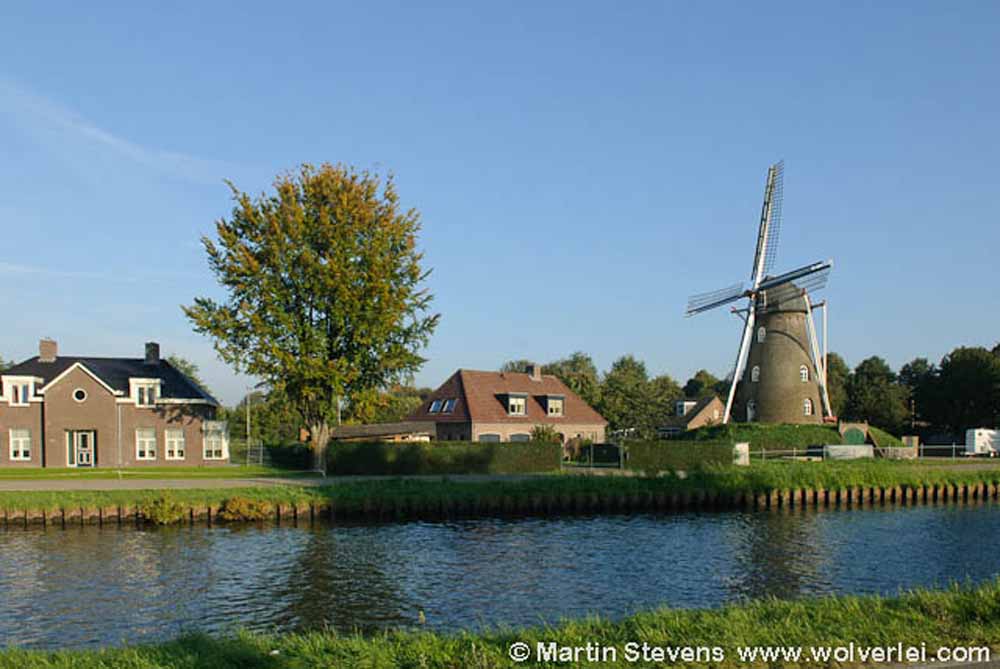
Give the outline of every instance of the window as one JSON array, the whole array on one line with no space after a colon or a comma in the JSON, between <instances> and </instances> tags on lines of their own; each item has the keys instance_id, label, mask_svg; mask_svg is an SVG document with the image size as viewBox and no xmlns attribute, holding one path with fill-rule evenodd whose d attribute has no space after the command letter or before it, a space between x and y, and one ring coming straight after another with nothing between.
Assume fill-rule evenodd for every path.
<instances>
[{"instance_id":1,"label":"window","mask_svg":"<svg viewBox=\"0 0 1000 669\"><path fill-rule=\"evenodd\" d=\"M156 433L155 428L138 428L136 431L136 460L156 460Z\"/></svg>"},{"instance_id":2,"label":"window","mask_svg":"<svg viewBox=\"0 0 1000 669\"><path fill-rule=\"evenodd\" d=\"M489 433L479 435L478 441L481 442L500 443L500 434L495 434Z\"/></svg>"},{"instance_id":3,"label":"window","mask_svg":"<svg viewBox=\"0 0 1000 669\"><path fill-rule=\"evenodd\" d=\"M802 383L808 382L810 376L809 371L806 365L801 365L799 369L800 379Z\"/></svg>"},{"instance_id":4,"label":"window","mask_svg":"<svg viewBox=\"0 0 1000 669\"><path fill-rule=\"evenodd\" d=\"M204 460L221 460L227 458L227 445L228 437L225 423L218 421L206 421L203 425L204 434L203 453Z\"/></svg>"},{"instance_id":5,"label":"window","mask_svg":"<svg viewBox=\"0 0 1000 669\"><path fill-rule=\"evenodd\" d=\"M508 399L508 414L512 416L522 416L526 415L526 397L520 396L510 396Z\"/></svg>"},{"instance_id":6,"label":"window","mask_svg":"<svg viewBox=\"0 0 1000 669\"><path fill-rule=\"evenodd\" d=\"M764 343L766 336L766 330L764 326L760 326L757 331L757 343Z\"/></svg>"},{"instance_id":7,"label":"window","mask_svg":"<svg viewBox=\"0 0 1000 669\"><path fill-rule=\"evenodd\" d=\"M526 442L530 441L530 434L519 433L510 435L509 440L511 442Z\"/></svg>"},{"instance_id":8,"label":"window","mask_svg":"<svg viewBox=\"0 0 1000 669\"><path fill-rule=\"evenodd\" d=\"M547 412L549 416L562 416L563 412L564 398L549 397L547 400Z\"/></svg>"},{"instance_id":9,"label":"window","mask_svg":"<svg viewBox=\"0 0 1000 669\"><path fill-rule=\"evenodd\" d=\"M448 414L453 413L457 399L451 398L444 401L442 412Z\"/></svg>"},{"instance_id":10,"label":"window","mask_svg":"<svg viewBox=\"0 0 1000 669\"><path fill-rule=\"evenodd\" d=\"M443 400L437 399L432 401L428 411L430 413L439 413L441 410L443 404Z\"/></svg>"},{"instance_id":11,"label":"window","mask_svg":"<svg viewBox=\"0 0 1000 669\"><path fill-rule=\"evenodd\" d=\"M751 370L751 382L755 383L759 382L760 372L760 367L756 364Z\"/></svg>"},{"instance_id":12,"label":"window","mask_svg":"<svg viewBox=\"0 0 1000 669\"><path fill-rule=\"evenodd\" d=\"M74 400L79 403L84 402L87 398L86 389L78 388L73 391L72 396Z\"/></svg>"},{"instance_id":13,"label":"window","mask_svg":"<svg viewBox=\"0 0 1000 669\"><path fill-rule=\"evenodd\" d=\"M137 406L151 407L155 405L157 392L156 393L157 387L155 383L144 383L136 385L136 402Z\"/></svg>"},{"instance_id":14,"label":"window","mask_svg":"<svg viewBox=\"0 0 1000 669\"><path fill-rule=\"evenodd\" d=\"M803 415L808 416L813 415L813 404L811 399L805 398L803 401Z\"/></svg>"},{"instance_id":15,"label":"window","mask_svg":"<svg viewBox=\"0 0 1000 669\"><path fill-rule=\"evenodd\" d=\"M165 432L165 455L167 460L182 460L186 458L185 447L185 437L182 429L167 429Z\"/></svg>"},{"instance_id":16,"label":"window","mask_svg":"<svg viewBox=\"0 0 1000 669\"><path fill-rule=\"evenodd\" d=\"M17 406L28 406L30 402L31 392L31 388L30 384L24 383L18 383L12 387L12 399L11 404Z\"/></svg>"},{"instance_id":17,"label":"window","mask_svg":"<svg viewBox=\"0 0 1000 669\"><path fill-rule=\"evenodd\" d=\"M29 461L31 458L31 434L29 429L10 429L10 461Z\"/></svg>"}]
</instances>

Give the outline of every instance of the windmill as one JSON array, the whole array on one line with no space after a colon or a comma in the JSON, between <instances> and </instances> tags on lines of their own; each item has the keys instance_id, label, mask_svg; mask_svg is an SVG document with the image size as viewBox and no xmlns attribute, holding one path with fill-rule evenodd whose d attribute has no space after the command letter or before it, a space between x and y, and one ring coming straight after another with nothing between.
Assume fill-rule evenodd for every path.
<instances>
[{"instance_id":1,"label":"windmill","mask_svg":"<svg viewBox=\"0 0 1000 669\"><path fill-rule=\"evenodd\" d=\"M783 161L769 167L749 287L739 283L724 289L692 296L689 300L685 315L690 316L746 299L747 307L730 309L743 320L744 325L722 422L728 422L733 415L745 421L816 423L832 418L826 380L826 302L813 303L809 294L825 287L832 265L832 260L816 262L776 276L770 274L775 259L780 228L783 196ZM819 308L823 308L823 352L821 356L813 314Z\"/></svg>"}]
</instances>

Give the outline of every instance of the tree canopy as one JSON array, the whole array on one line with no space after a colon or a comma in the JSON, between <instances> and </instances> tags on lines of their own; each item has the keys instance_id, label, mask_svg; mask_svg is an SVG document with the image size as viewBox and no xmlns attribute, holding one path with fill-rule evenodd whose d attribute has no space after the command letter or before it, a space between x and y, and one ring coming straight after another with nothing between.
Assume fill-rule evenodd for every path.
<instances>
[{"instance_id":1,"label":"tree canopy","mask_svg":"<svg viewBox=\"0 0 1000 669\"><path fill-rule=\"evenodd\" d=\"M253 198L230 184L235 204L230 216L216 223L216 239L202 238L211 270L227 295L223 302L201 296L183 310L199 332L210 336L219 355L237 370L258 377L287 399L309 428L320 466L341 399L359 409L376 400L379 391L418 369L425 360L417 352L426 345L440 317L427 313L432 297L423 286L426 275L416 243L420 217L414 209L402 210L393 180L345 166L325 164L319 167L307 165L274 180L274 193Z\"/></svg>"}]
</instances>

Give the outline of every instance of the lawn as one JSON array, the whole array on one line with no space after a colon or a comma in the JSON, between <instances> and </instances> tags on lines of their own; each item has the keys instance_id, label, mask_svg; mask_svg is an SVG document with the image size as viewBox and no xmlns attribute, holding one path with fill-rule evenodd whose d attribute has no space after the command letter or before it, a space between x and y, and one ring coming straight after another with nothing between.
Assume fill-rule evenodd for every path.
<instances>
[{"instance_id":1,"label":"lawn","mask_svg":"<svg viewBox=\"0 0 1000 669\"><path fill-rule=\"evenodd\" d=\"M1000 582L991 582L978 586L952 587L946 590L905 592L896 597L844 596L787 601L768 599L708 610L653 610L614 621L595 617L524 629L494 629L479 633L440 634L427 631L389 631L370 636L337 634L329 631L295 634L260 635L246 633L225 639L193 634L165 643L99 650L47 652L10 649L0 652L0 665L14 669L132 669L213 667L219 669L304 669L308 667L351 667L419 669L490 668L526 666L674 667L825 666L829 663L740 661L740 647L804 648L845 647L926 647L931 654L941 647L991 647L1000 642ZM568 646L614 648L617 656L609 661L577 663L538 661L538 643ZM691 660L659 661L647 651L648 658L630 662L626 654L629 642L674 653L687 646L695 655ZM508 659L513 643L528 644L528 662L519 665Z\"/></svg>"},{"instance_id":2,"label":"lawn","mask_svg":"<svg viewBox=\"0 0 1000 669\"><path fill-rule=\"evenodd\" d=\"M116 479L120 478L141 479L186 478L213 478L302 477L315 476L315 473L300 470L258 465L227 465L204 467L139 467L118 469L100 468L47 468L43 469L15 468L0 468L0 480L89 479Z\"/></svg>"}]
</instances>

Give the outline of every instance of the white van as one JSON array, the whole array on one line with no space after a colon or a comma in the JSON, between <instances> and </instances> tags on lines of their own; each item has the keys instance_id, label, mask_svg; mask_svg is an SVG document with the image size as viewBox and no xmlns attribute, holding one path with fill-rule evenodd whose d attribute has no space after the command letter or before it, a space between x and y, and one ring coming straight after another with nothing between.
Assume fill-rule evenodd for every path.
<instances>
[{"instance_id":1,"label":"white van","mask_svg":"<svg viewBox=\"0 0 1000 669\"><path fill-rule=\"evenodd\" d=\"M1000 431L992 429L978 428L968 429L966 433L966 455L983 455L996 456L1000 451Z\"/></svg>"}]
</instances>

